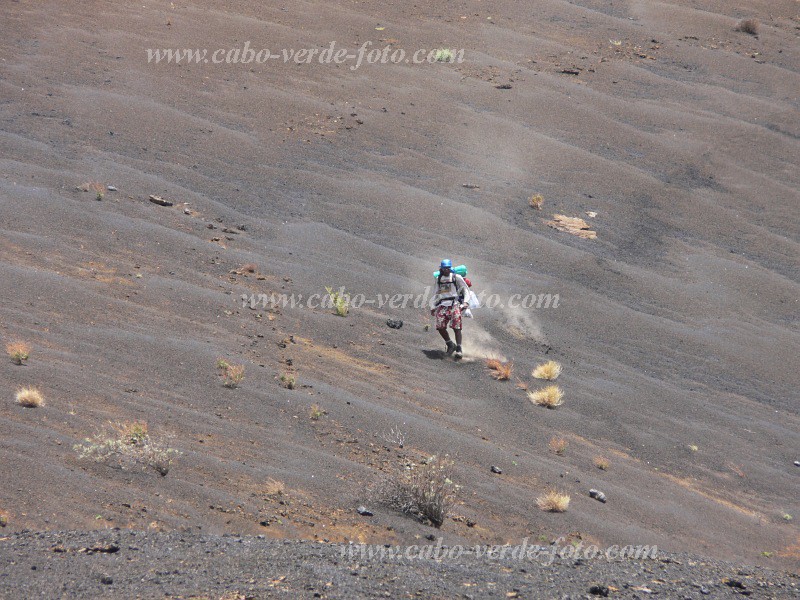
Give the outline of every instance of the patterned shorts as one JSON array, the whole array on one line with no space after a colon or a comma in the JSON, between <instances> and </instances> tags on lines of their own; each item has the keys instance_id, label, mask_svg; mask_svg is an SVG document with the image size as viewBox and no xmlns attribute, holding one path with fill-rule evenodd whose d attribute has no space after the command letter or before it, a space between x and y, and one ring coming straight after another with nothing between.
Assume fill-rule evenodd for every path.
<instances>
[{"instance_id":1,"label":"patterned shorts","mask_svg":"<svg viewBox=\"0 0 800 600\"><path fill-rule=\"evenodd\" d=\"M462 327L462 317L460 305L456 304L452 306L438 306L435 313L436 325L436 329L446 329L449 323L453 330L460 330Z\"/></svg>"}]
</instances>

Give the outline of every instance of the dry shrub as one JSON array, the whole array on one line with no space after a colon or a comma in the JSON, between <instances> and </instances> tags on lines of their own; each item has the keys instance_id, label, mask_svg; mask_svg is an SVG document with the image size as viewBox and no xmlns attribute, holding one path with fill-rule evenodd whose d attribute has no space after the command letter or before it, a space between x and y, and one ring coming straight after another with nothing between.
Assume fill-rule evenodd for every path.
<instances>
[{"instance_id":1,"label":"dry shrub","mask_svg":"<svg viewBox=\"0 0 800 600\"><path fill-rule=\"evenodd\" d=\"M162 476L166 476L171 468L174 458L180 454L177 450L166 447L149 436L147 423L141 422L126 422L124 423L110 423L110 430L85 439L83 444L76 444L73 448L78 454L80 459L90 458L98 462L113 463L123 469L131 465L137 465L143 468L152 468Z\"/></svg>"},{"instance_id":2,"label":"dry shrub","mask_svg":"<svg viewBox=\"0 0 800 600\"><path fill-rule=\"evenodd\" d=\"M241 266L236 272L239 274L255 274L258 268L256 264L248 263Z\"/></svg>"},{"instance_id":3,"label":"dry shrub","mask_svg":"<svg viewBox=\"0 0 800 600\"><path fill-rule=\"evenodd\" d=\"M9 516L7 512L3 510L0 510L0 527L4 527L3 528L7 526L9 521Z\"/></svg>"},{"instance_id":4,"label":"dry shrub","mask_svg":"<svg viewBox=\"0 0 800 600\"><path fill-rule=\"evenodd\" d=\"M265 482L264 489L264 494L267 496L278 496L283 495L285 489L285 485L283 482L270 478Z\"/></svg>"},{"instance_id":5,"label":"dry shrub","mask_svg":"<svg viewBox=\"0 0 800 600\"><path fill-rule=\"evenodd\" d=\"M492 372L492 377L497 380L505 381L511 378L513 367L513 363L509 362L503 362L495 358L491 358L486 361L487 368Z\"/></svg>"},{"instance_id":6,"label":"dry shrub","mask_svg":"<svg viewBox=\"0 0 800 600\"><path fill-rule=\"evenodd\" d=\"M38 389L33 387L25 387L19 389L16 393L16 400L19 405L28 408L36 408L44 405L44 397Z\"/></svg>"},{"instance_id":7,"label":"dry shrub","mask_svg":"<svg viewBox=\"0 0 800 600\"><path fill-rule=\"evenodd\" d=\"M570 500L570 496L566 494L563 494L554 489L535 499L538 508L544 511L551 512L564 512L567 510Z\"/></svg>"},{"instance_id":8,"label":"dry shrub","mask_svg":"<svg viewBox=\"0 0 800 600\"><path fill-rule=\"evenodd\" d=\"M6 351L8 355L15 364L21 365L29 358L29 354L31 349L29 345L23 342L18 341L16 342L11 342L6 345Z\"/></svg>"},{"instance_id":9,"label":"dry shrub","mask_svg":"<svg viewBox=\"0 0 800 600\"><path fill-rule=\"evenodd\" d=\"M106 186L99 182L95 181L91 181L82 185L81 188L84 192L91 192L95 195L95 199L99 201L103 199L106 190Z\"/></svg>"},{"instance_id":10,"label":"dry shrub","mask_svg":"<svg viewBox=\"0 0 800 600\"><path fill-rule=\"evenodd\" d=\"M555 385L551 385L534 392L528 392L529 399L535 404L549 408L554 408L563 404L563 392L559 386Z\"/></svg>"},{"instance_id":11,"label":"dry shrub","mask_svg":"<svg viewBox=\"0 0 800 600\"><path fill-rule=\"evenodd\" d=\"M315 420L319 420L323 416L328 413L317 404L313 404L309 410L309 415L310 419Z\"/></svg>"},{"instance_id":12,"label":"dry shrub","mask_svg":"<svg viewBox=\"0 0 800 600\"><path fill-rule=\"evenodd\" d=\"M541 210L544 200L543 196L540 194L534 194L529 200L529 205L533 208L537 210Z\"/></svg>"},{"instance_id":13,"label":"dry shrub","mask_svg":"<svg viewBox=\"0 0 800 600\"><path fill-rule=\"evenodd\" d=\"M533 370L532 375L534 378L548 380L553 380L557 379L563 369L558 362L551 360L547 361L547 362L540 364Z\"/></svg>"},{"instance_id":14,"label":"dry shrub","mask_svg":"<svg viewBox=\"0 0 800 600\"><path fill-rule=\"evenodd\" d=\"M607 470L610 466L610 461L606 458L602 456L595 456L593 459L593 465L601 470Z\"/></svg>"},{"instance_id":15,"label":"dry shrub","mask_svg":"<svg viewBox=\"0 0 800 600\"><path fill-rule=\"evenodd\" d=\"M218 359L217 363L217 367L223 380L223 386L230 388L236 388L244 378L245 373L245 369L244 365L233 365L222 359Z\"/></svg>"},{"instance_id":16,"label":"dry shrub","mask_svg":"<svg viewBox=\"0 0 800 600\"><path fill-rule=\"evenodd\" d=\"M744 19L739 22L734 30L757 36L759 28L759 21L753 17L749 19Z\"/></svg>"},{"instance_id":17,"label":"dry shrub","mask_svg":"<svg viewBox=\"0 0 800 600\"><path fill-rule=\"evenodd\" d=\"M517 379L516 387L524 391L528 391L528 387L529 387L527 383L519 379Z\"/></svg>"},{"instance_id":18,"label":"dry shrub","mask_svg":"<svg viewBox=\"0 0 800 600\"><path fill-rule=\"evenodd\" d=\"M281 374L280 379L281 383L286 389L293 390L295 389L297 384L295 376L290 374Z\"/></svg>"},{"instance_id":19,"label":"dry shrub","mask_svg":"<svg viewBox=\"0 0 800 600\"><path fill-rule=\"evenodd\" d=\"M553 436L549 443L549 449L556 454L560 456L564 454L568 446L568 440Z\"/></svg>"},{"instance_id":20,"label":"dry shrub","mask_svg":"<svg viewBox=\"0 0 800 600\"><path fill-rule=\"evenodd\" d=\"M421 464L412 464L384 482L378 491L379 499L391 507L405 513L414 515L422 519L427 519L435 528L440 528L453 508L459 487L452 481L451 476L454 463L445 455L441 457L434 456Z\"/></svg>"}]
</instances>

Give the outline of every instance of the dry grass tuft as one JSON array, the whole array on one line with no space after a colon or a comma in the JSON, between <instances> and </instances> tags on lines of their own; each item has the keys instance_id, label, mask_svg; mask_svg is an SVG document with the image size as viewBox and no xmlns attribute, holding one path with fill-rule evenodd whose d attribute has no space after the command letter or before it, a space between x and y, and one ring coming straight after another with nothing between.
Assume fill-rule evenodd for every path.
<instances>
[{"instance_id":1,"label":"dry grass tuft","mask_svg":"<svg viewBox=\"0 0 800 600\"><path fill-rule=\"evenodd\" d=\"M313 404L309 410L309 415L310 419L315 420L319 420L323 416L328 413L317 404Z\"/></svg>"},{"instance_id":2,"label":"dry grass tuft","mask_svg":"<svg viewBox=\"0 0 800 600\"><path fill-rule=\"evenodd\" d=\"M510 379L513 368L513 363L509 362L502 362L497 359L491 358L486 361L487 368L492 371L492 377L497 380L505 381Z\"/></svg>"},{"instance_id":3,"label":"dry grass tuft","mask_svg":"<svg viewBox=\"0 0 800 600\"><path fill-rule=\"evenodd\" d=\"M281 374L280 379L281 383L286 389L293 390L296 388L296 379L294 375L288 374Z\"/></svg>"},{"instance_id":4,"label":"dry grass tuft","mask_svg":"<svg viewBox=\"0 0 800 600\"><path fill-rule=\"evenodd\" d=\"M282 495L285 491L285 485L283 482L270 478L265 482L264 489L264 494L267 496L278 496Z\"/></svg>"},{"instance_id":5,"label":"dry grass tuft","mask_svg":"<svg viewBox=\"0 0 800 600\"><path fill-rule=\"evenodd\" d=\"M607 458L600 456L595 456L593 459L593 465L601 470L607 470L610 466L610 462Z\"/></svg>"},{"instance_id":6,"label":"dry grass tuft","mask_svg":"<svg viewBox=\"0 0 800 600\"><path fill-rule=\"evenodd\" d=\"M568 446L568 440L553 436L549 443L549 449L556 454L560 456L564 454Z\"/></svg>"},{"instance_id":7,"label":"dry grass tuft","mask_svg":"<svg viewBox=\"0 0 800 600\"><path fill-rule=\"evenodd\" d=\"M549 408L554 408L563 404L563 392L559 386L555 385L551 385L534 392L528 392L529 399L535 404Z\"/></svg>"},{"instance_id":8,"label":"dry grass tuft","mask_svg":"<svg viewBox=\"0 0 800 600\"><path fill-rule=\"evenodd\" d=\"M16 400L18 404L24 407L31 408L39 407L44 405L44 398L40 391L37 388L29 387L21 388L16 392Z\"/></svg>"},{"instance_id":9,"label":"dry grass tuft","mask_svg":"<svg viewBox=\"0 0 800 600\"><path fill-rule=\"evenodd\" d=\"M551 360L537 366L532 373L533 378L548 380L556 380L561 373L562 367L558 362Z\"/></svg>"},{"instance_id":10,"label":"dry grass tuft","mask_svg":"<svg viewBox=\"0 0 800 600\"><path fill-rule=\"evenodd\" d=\"M757 35L759 30L759 21L754 18L749 19L744 19L739 22L736 27L735 30L753 35Z\"/></svg>"},{"instance_id":11,"label":"dry grass tuft","mask_svg":"<svg viewBox=\"0 0 800 600\"><path fill-rule=\"evenodd\" d=\"M217 367L223 380L223 386L230 388L236 388L244 378L245 374L245 369L244 365L233 365L222 359L218 359L217 363Z\"/></svg>"},{"instance_id":12,"label":"dry grass tuft","mask_svg":"<svg viewBox=\"0 0 800 600\"><path fill-rule=\"evenodd\" d=\"M517 379L516 387L524 391L528 391L529 387L527 383L518 378Z\"/></svg>"},{"instance_id":13,"label":"dry grass tuft","mask_svg":"<svg viewBox=\"0 0 800 600\"><path fill-rule=\"evenodd\" d=\"M541 210L544 201L544 197L540 194L534 194L529 200L529 205L533 208L537 210Z\"/></svg>"},{"instance_id":14,"label":"dry grass tuft","mask_svg":"<svg viewBox=\"0 0 800 600\"><path fill-rule=\"evenodd\" d=\"M570 496L566 494L563 494L554 489L548 491L545 495L539 496L536 500L537 507L543 511L552 512L566 512L570 501Z\"/></svg>"},{"instance_id":15,"label":"dry grass tuft","mask_svg":"<svg viewBox=\"0 0 800 600\"><path fill-rule=\"evenodd\" d=\"M4 510L0 510L0 527L4 528L8 525L9 519L8 513Z\"/></svg>"},{"instance_id":16,"label":"dry grass tuft","mask_svg":"<svg viewBox=\"0 0 800 600\"><path fill-rule=\"evenodd\" d=\"M29 357L31 348L27 343L16 341L18 342L11 342L6 345L6 352L15 364L22 365Z\"/></svg>"}]
</instances>

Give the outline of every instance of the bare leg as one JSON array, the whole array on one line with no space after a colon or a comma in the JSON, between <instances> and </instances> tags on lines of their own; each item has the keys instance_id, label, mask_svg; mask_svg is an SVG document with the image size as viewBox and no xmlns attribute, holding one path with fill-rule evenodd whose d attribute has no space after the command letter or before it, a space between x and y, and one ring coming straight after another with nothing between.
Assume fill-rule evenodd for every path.
<instances>
[{"instance_id":1,"label":"bare leg","mask_svg":"<svg viewBox=\"0 0 800 600\"><path fill-rule=\"evenodd\" d=\"M456 344L461 347L462 341L462 330L460 329L454 329Z\"/></svg>"},{"instance_id":2,"label":"bare leg","mask_svg":"<svg viewBox=\"0 0 800 600\"><path fill-rule=\"evenodd\" d=\"M445 328L436 330L438 331L445 342L449 342L450 338L446 326ZM457 336L459 335L461 334L457 334Z\"/></svg>"}]
</instances>

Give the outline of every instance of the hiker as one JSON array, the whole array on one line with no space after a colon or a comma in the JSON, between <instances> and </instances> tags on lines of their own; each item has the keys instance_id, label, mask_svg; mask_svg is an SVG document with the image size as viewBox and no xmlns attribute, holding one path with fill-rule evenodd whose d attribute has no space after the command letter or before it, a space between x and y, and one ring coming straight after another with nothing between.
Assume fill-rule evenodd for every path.
<instances>
[{"instance_id":1,"label":"hiker","mask_svg":"<svg viewBox=\"0 0 800 600\"><path fill-rule=\"evenodd\" d=\"M439 274L437 278L437 290L431 301L431 314L435 316L437 330L446 343L446 351L449 356L455 352L455 358L462 358L462 308L468 308L466 301L469 297L469 289L462 276L452 272L452 263L450 259L443 259L440 264ZM447 329L448 323L455 333L455 343L450 339Z\"/></svg>"}]
</instances>

